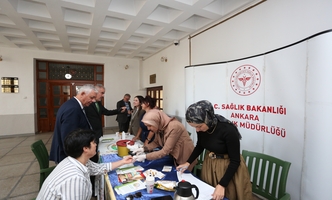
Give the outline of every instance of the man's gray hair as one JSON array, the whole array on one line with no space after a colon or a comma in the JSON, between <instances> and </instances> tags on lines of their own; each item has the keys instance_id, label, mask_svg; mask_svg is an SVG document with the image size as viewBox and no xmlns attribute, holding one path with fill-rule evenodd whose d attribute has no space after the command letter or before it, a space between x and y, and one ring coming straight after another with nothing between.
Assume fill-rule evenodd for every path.
<instances>
[{"instance_id":1,"label":"man's gray hair","mask_svg":"<svg viewBox=\"0 0 332 200\"><path fill-rule=\"evenodd\" d=\"M77 93L78 94L82 94L80 93L85 92L87 94L88 94L92 91L96 91L94 92L98 93L98 90L96 90L95 86L91 84L88 84L84 85L81 87Z\"/></svg>"},{"instance_id":2,"label":"man's gray hair","mask_svg":"<svg viewBox=\"0 0 332 200\"><path fill-rule=\"evenodd\" d=\"M101 84L96 84L95 88L98 90L101 88L105 89L105 87Z\"/></svg>"}]
</instances>

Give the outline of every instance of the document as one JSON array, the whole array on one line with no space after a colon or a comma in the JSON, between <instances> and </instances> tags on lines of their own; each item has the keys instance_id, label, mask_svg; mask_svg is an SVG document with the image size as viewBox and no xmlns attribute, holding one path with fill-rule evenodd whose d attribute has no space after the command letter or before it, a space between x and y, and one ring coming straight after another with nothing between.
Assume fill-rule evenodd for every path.
<instances>
[{"instance_id":1,"label":"document","mask_svg":"<svg viewBox=\"0 0 332 200\"><path fill-rule=\"evenodd\" d=\"M179 182L183 180L195 185L199 188L199 195L197 199L198 200L207 200L211 199L213 193L215 188L207 184L194 176L190 173L183 173L177 172L177 174ZM196 196L195 191L196 190L193 190L194 196Z\"/></svg>"}]
</instances>

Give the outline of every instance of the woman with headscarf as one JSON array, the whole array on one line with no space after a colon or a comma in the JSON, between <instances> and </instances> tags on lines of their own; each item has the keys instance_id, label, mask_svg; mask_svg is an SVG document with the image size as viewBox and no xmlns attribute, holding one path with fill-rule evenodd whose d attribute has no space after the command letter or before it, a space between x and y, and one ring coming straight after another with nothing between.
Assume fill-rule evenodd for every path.
<instances>
[{"instance_id":1,"label":"woman with headscarf","mask_svg":"<svg viewBox=\"0 0 332 200\"><path fill-rule=\"evenodd\" d=\"M198 136L197 145L186 163L180 165L176 168L181 171L186 168L206 149L206 155L204 159L201 174L201 179L205 182L215 187L214 193L212 195L212 199L216 200L220 200L226 197L232 200L252 200L252 189L248 170L245 162L240 152L240 142L241 136L237 128L233 123L222 116L214 113L214 109L212 105L209 101L203 100L189 106L186 112L186 120L189 125L195 128Z\"/></svg>"},{"instance_id":2,"label":"woman with headscarf","mask_svg":"<svg viewBox=\"0 0 332 200\"><path fill-rule=\"evenodd\" d=\"M142 120L149 130L155 132L155 139L150 143L144 146L133 151L139 155L134 156L134 160L141 161L146 160L153 160L161 158L165 156L170 155L174 158L174 163L177 167L179 163L183 163L187 161L190 155L194 148L193 142L184 126L177 119L168 117L165 113L161 111L156 109L152 109L144 115ZM198 160L194 160L191 165L188 165L188 170L192 170ZM152 152L151 151L157 147L161 147L161 150ZM142 152L151 152L146 154Z\"/></svg>"}]
</instances>

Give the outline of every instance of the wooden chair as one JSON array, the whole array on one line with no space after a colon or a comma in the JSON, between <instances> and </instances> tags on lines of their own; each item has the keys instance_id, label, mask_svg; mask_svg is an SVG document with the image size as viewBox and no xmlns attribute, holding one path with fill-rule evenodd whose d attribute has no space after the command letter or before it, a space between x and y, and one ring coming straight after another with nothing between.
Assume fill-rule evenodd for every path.
<instances>
[{"instance_id":1,"label":"wooden chair","mask_svg":"<svg viewBox=\"0 0 332 200\"><path fill-rule=\"evenodd\" d=\"M194 175L198 177L199 176L198 172L201 172L202 166L206 152L205 148L204 150L200 155L198 158L198 162L197 163L194 167L193 172Z\"/></svg>"},{"instance_id":2,"label":"wooden chair","mask_svg":"<svg viewBox=\"0 0 332 200\"><path fill-rule=\"evenodd\" d=\"M290 194L286 193L286 188L287 178L289 170L291 163L265 154L243 150L242 155L247 164L252 183L252 192L270 200L291 200Z\"/></svg>"},{"instance_id":3,"label":"wooden chair","mask_svg":"<svg viewBox=\"0 0 332 200\"><path fill-rule=\"evenodd\" d=\"M55 167L56 166L50 167L49 166L49 155L47 150L42 140L39 140L31 144L31 149L32 151L35 155L38 161L40 168L40 184L39 189L41 188L44 181L47 177L52 171Z\"/></svg>"}]
</instances>

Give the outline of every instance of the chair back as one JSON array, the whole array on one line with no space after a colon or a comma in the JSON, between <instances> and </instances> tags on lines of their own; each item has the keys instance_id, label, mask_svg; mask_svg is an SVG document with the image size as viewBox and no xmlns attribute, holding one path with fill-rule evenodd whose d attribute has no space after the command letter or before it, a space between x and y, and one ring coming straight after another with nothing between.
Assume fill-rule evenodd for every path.
<instances>
[{"instance_id":1,"label":"chair back","mask_svg":"<svg viewBox=\"0 0 332 200\"><path fill-rule=\"evenodd\" d=\"M35 155L38 161L40 169L40 189L44 181L51 172L55 167L49 167L49 155L47 150L42 140L39 140L31 144L31 149L32 151Z\"/></svg>"},{"instance_id":2,"label":"chair back","mask_svg":"<svg viewBox=\"0 0 332 200\"><path fill-rule=\"evenodd\" d=\"M242 155L247 164L252 184L252 192L262 196L270 200L277 200L282 198L285 199L290 199L290 195L286 191L286 186L288 174L291 163L265 154L243 150Z\"/></svg>"},{"instance_id":3,"label":"chair back","mask_svg":"<svg viewBox=\"0 0 332 200\"><path fill-rule=\"evenodd\" d=\"M31 145L31 149L35 155L39 163L40 169L44 169L49 167L49 155L45 145L44 144L42 140L38 140Z\"/></svg>"},{"instance_id":4,"label":"chair back","mask_svg":"<svg viewBox=\"0 0 332 200\"><path fill-rule=\"evenodd\" d=\"M197 162L198 161L194 167L193 171L194 175L198 176L198 170L201 170L202 168L203 162L205 157L206 151L206 149L202 150L204 151L199 155Z\"/></svg>"}]
</instances>

